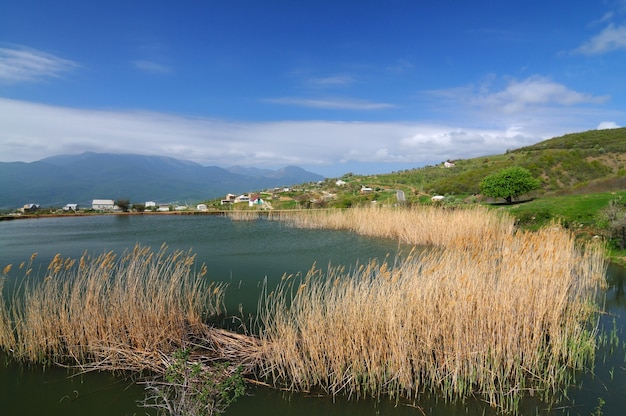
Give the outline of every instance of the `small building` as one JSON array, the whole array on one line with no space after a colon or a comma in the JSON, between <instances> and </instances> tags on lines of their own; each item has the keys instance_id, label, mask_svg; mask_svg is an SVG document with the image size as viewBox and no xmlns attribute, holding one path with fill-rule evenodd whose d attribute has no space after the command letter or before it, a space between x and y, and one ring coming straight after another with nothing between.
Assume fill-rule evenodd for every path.
<instances>
[{"instance_id":1,"label":"small building","mask_svg":"<svg viewBox=\"0 0 626 416\"><path fill-rule=\"evenodd\" d=\"M146 201L144 205L145 208L147 209L156 208L157 205L156 204L154 201Z\"/></svg>"},{"instance_id":2,"label":"small building","mask_svg":"<svg viewBox=\"0 0 626 416\"><path fill-rule=\"evenodd\" d=\"M227 205L235 203L236 195L232 194L228 193L225 198L221 200L220 204L223 205Z\"/></svg>"},{"instance_id":3,"label":"small building","mask_svg":"<svg viewBox=\"0 0 626 416\"><path fill-rule=\"evenodd\" d=\"M67 204L63 207L63 211L73 211L75 212L79 210L79 204L73 203L69 203L71 204Z\"/></svg>"},{"instance_id":4,"label":"small building","mask_svg":"<svg viewBox=\"0 0 626 416\"><path fill-rule=\"evenodd\" d=\"M455 163L452 163L454 162L447 160L449 161L444 162L444 167L446 168L450 168L455 167Z\"/></svg>"},{"instance_id":5,"label":"small building","mask_svg":"<svg viewBox=\"0 0 626 416\"><path fill-rule=\"evenodd\" d=\"M261 195L253 195L250 197L248 202L250 207L252 207L256 205L263 205L264 203L263 199L259 196Z\"/></svg>"},{"instance_id":6,"label":"small building","mask_svg":"<svg viewBox=\"0 0 626 416\"><path fill-rule=\"evenodd\" d=\"M234 203L241 203L246 202L244 203L249 203L250 199L250 196L245 194L238 196L234 199Z\"/></svg>"},{"instance_id":7,"label":"small building","mask_svg":"<svg viewBox=\"0 0 626 416\"><path fill-rule=\"evenodd\" d=\"M373 189L370 187L364 186L364 184L361 188L360 192L363 194L368 194L373 192Z\"/></svg>"},{"instance_id":8,"label":"small building","mask_svg":"<svg viewBox=\"0 0 626 416\"><path fill-rule=\"evenodd\" d=\"M198 204L196 208L198 212L199 211L204 212L208 210L208 208L206 204Z\"/></svg>"},{"instance_id":9,"label":"small building","mask_svg":"<svg viewBox=\"0 0 626 416\"><path fill-rule=\"evenodd\" d=\"M110 199L96 199L92 200L92 208L93 210L102 211L111 211L115 210L115 204L114 200Z\"/></svg>"},{"instance_id":10,"label":"small building","mask_svg":"<svg viewBox=\"0 0 626 416\"><path fill-rule=\"evenodd\" d=\"M35 212L40 209L40 205L39 204L31 203L30 204L26 204L21 208L19 210L20 212L25 213L31 213Z\"/></svg>"},{"instance_id":11,"label":"small building","mask_svg":"<svg viewBox=\"0 0 626 416\"><path fill-rule=\"evenodd\" d=\"M340 179L335 182L335 185L339 186L343 186L347 184L347 182Z\"/></svg>"},{"instance_id":12,"label":"small building","mask_svg":"<svg viewBox=\"0 0 626 416\"><path fill-rule=\"evenodd\" d=\"M168 204L159 204L157 211L162 212L169 212L170 210L170 205Z\"/></svg>"}]
</instances>

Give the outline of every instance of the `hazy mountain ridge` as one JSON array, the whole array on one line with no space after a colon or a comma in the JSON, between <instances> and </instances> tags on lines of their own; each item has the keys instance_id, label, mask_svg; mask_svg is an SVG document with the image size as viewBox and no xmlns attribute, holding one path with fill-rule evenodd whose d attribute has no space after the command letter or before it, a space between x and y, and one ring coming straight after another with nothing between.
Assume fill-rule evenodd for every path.
<instances>
[{"instance_id":1,"label":"hazy mountain ridge","mask_svg":"<svg viewBox=\"0 0 626 416\"><path fill-rule=\"evenodd\" d=\"M148 200L159 202L192 202L216 198L227 193L240 193L267 188L289 186L305 182L324 180L323 176L295 167L289 167L275 171L264 169L246 169L243 174L215 166L203 166L194 162L167 157L130 154L107 154L88 152L77 155L58 155L30 163L18 162L0 162L0 209L13 209L28 203L35 203L45 206L63 206L68 203L78 203L84 206L90 206L91 200L101 198L112 199L127 198L134 202L142 203Z\"/></svg>"}]
</instances>

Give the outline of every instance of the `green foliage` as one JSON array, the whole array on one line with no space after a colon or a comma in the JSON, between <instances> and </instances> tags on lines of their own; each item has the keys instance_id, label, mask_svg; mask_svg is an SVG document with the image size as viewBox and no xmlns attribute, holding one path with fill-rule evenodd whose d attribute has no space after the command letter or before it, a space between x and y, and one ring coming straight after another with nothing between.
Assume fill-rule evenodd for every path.
<instances>
[{"instance_id":1,"label":"green foliage","mask_svg":"<svg viewBox=\"0 0 626 416\"><path fill-rule=\"evenodd\" d=\"M617 129L597 130L591 130L584 132L568 134L541 142L534 145L522 148L514 152L520 152L551 149L582 149L590 151L596 154L607 153L626 153L626 128L615 128Z\"/></svg>"},{"instance_id":2,"label":"green foliage","mask_svg":"<svg viewBox=\"0 0 626 416\"><path fill-rule=\"evenodd\" d=\"M115 205L119 207L124 212L128 212L130 206L130 202L129 199L119 199L115 201Z\"/></svg>"},{"instance_id":3,"label":"green foliage","mask_svg":"<svg viewBox=\"0 0 626 416\"><path fill-rule=\"evenodd\" d=\"M602 416L603 414L603 410L602 412L603 406L607 403L601 398L602 397L598 398L598 404L595 409L591 416Z\"/></svg>"},{"instance_id":4,"label":"green foliage","mask_svg":"<svg viewBox=\"0 0 626 416\"><path fill-rule=\"evenodd\" d=\"M626 191L616 192L610 192L591 194L581 194L561 196L546 196L521 204L517 204L504 207L507 211L515 217L519 225L525 228L534 230L546 225L553 220L557 220L567 228L587 229L594 233L598 232L602 229L607 229L607 221L605 211L611 200L617 199L626 201Z\"/></svg>"},{"instance_id":5,"label":"green foliage","mask_svg":"<svg viewBox=\"0 0 626 416\"><path fill-rule=\"evenodd\" d=\"M503 169L484 178L480 185L481 192L487 196L497 198L503 198L509 203L520 196L540 187L541 182L533 177L531 173L526 169L516 166Z\"/></svg>"},{"instance_id":6,"label":"green foliage","mask_svg":"<svg viewBox=\"0 0 626 416\"><path fill-rule=\"evenodd\" d=\"M223 413L232 403L245 394L245 381L242 374L242 368L233 366L228 362L204 362L200 359L194 360L190 349L179 349L172 354L172 361L165 372L163 381L153 381L147 384L147 390L154 394L144 400L144 406L160 409L165 413L172 416L211 415Z\"/></svg>"}]
</instances>

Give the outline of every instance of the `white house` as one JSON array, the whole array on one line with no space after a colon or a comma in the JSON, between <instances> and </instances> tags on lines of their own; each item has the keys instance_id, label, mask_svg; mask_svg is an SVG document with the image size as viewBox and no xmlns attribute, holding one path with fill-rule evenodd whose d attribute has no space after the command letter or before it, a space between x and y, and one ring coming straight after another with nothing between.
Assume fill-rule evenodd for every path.
<instances>
[{"instance_id":1,"label":"white house","mask_svg":"<svg viewBox=\"0 0 626 416\"><path fill-rule=\"evenodd\" d=\"M250 200L250 197L247 195L243 194L243 195L238 196L234 199L234 203L247 202L251 201Z\"/></svg>"},{"instance_id":2,"label":"white house","mask_svg":"<svg viewBox=\"0 0 626 416\"><path fill-rule=\"evenodd\" d=\"M450 168L455 167L455 163L454 163L450 161L446 161L445 163L444 161L444 167L446 168Z\"/></svg>"},{"instance_id":3,"label":"white house","mask_svg":"<svg viewBox=\"0 0 626 416\"><path fill-rule=\"evenodd\" d=\"M146 209L151 208L156 208L156 203L153 201L146 201L144 205Z\"/></svg>"},{"instance_id":4,"label":"white house","mask_svg":"<svg viewBox=\"0 0 626 416\"><path fill-rule=\"evenodd\" d=\"M363 194L373 193L373 189L371 187L363 186L362 187L360 192Z\"/></svg>"},{"instance_id":5,"label":"white house","mask_svg":"<svg viewBox=\"0 0 626 416\"><path fill-rule=\"evenodd\" d=\"M344 181L340 179L335 182L335 184L338 186L342 186L346 185L347 182Z\"/></svg>"},{"instance_id":6,"label":"white house","mask_svg":"<svg viewBox=\"0 0 626 416\"><path fill-rule=\"evenodd\" d=\"M198 210L196 211L200 211L204 212L208 210L208 208L206 204L198 204L196 208Z\"/></svg>"},{"instance_id":7,"label":"white house","mask_svg":"<svg viewBox=\"0 0 626 416\"><path fill-rule=\"evenodd\" d=\"M94 199L92 202L92 209L94 210L109 211L113 211L115 208L115 204L114 200L108 199Z\"/></svg>"},{"instance_id":8,"label":"white house","mask_svg":"<svg viewBox=\"0 0 626 416\"><path fill-rule=\"evenodd\" d=\"M157 211L162 212L166 212L170 211L170 205L168 204L159 204Z\"/></svg>"},{"instance_id":9,"label":"white house","mask_svg":"<svg viewBox=\"0 0 626 416\"><path fill-rule=\"evenodd\" d=\"M79 205L74 203L69 203L71 204L66 204L63 208L64 211L78 211L79 209Z\"/></svg>"}]
</instances>

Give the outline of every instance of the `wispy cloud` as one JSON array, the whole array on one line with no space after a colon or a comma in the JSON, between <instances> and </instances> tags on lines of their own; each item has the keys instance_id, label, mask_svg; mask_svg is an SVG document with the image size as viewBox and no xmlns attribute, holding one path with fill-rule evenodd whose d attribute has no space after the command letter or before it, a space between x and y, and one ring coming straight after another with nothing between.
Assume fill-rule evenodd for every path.
<instances>
[{"instance_id":1,"label":"wispy cloud","mask_svg":"<svg viewBox=\"0 0 626 416\"><path fill-rule=\"evenodd\" d=\"M33 49L27 48L0 48L0 82L12 84L23 82L32 82L51 77L57 77L78 67L78 64L70 60L64 59L48 53Z\"/></svg>"},{"instance_id":2,"label":"wispy cloud","mask_svg":"<svg viewBox=\"0 0 626 416\"><path fill-rule=\"evenodd\" d=\"M147 60L136 60L132 62L132 63L135 68L139 70L151 73L160 74L168 74L172 72L171 68L165 65L160 64L156 62Z\"/></svg>"},{"instance_id":3,"label":"wispy cloud","mask_svg":"<svg viewBox=\"0 0 626 416\"><path fill-rule=\"evenodd\" d=\"M340 74L324 77L313 77L306 79L306 82L309 86L321 88L338 87L346 87L351 85L355 83L356 79L350 75Z\"/></svg>"},{"instance_id":4,"label":"wispy cloud","mask_svg":"<svg viewBox=\"0 0 626 416\"><path fill-rule=\"evenodd\" d=\"M574 50L574 53L588 55L596 55L605 53L620 49L626 49L626 25L616 26L615 24L611 23L599 33L586 42Z\"/></svg>"},{"instance_id":5,"label":"wispy cloud","mask_svg":"<svg viewBox=\"0 0 626 416\"><path fill-rule=\"evenodd\" d=\"M492 78L477 86L472 85L463 87L433 91L427 93L449 100L455 100L466 105L488 108L495 111L508 114L520 113L531 109L544 108L552 106L572 106L582 104L602 104L609 100L609 96L597 96L576 91L560 83L554 81L549 78L540 76L532 76L523 80L512 79L502 88L494 90L493 84L498 80Z\"/></svg>"},{"instance_id":6,"label":"wispy cloud","mask_svg":"<svg viewBox=\"0 0 626 416\"><path fill-rule=\"evenodd\" d=\"M282 97L278 98L271 98L263 100L266 102L277 104L316 108L323 109L350 110L379 110L397 107L394 105L389 103L379 102L373 102L360 100L346 99L338 99L334 98L328 99L298 98L292 97Z\"/></svg>"},{"instance_id":7,"label":"wispy cloud","mask_svg":"<svg viewBox=\"0 0 626 416\"><path fill-rule=\"evenodd\" d=\"M487 105L500 108L505 112L514 112L522 110L529 106L546 105L559 105L568 106L587 103L596 104L605 102L610 98L607 96L595 96L583 93L570 89L564 85L553 81L544 77L534 76L527 79L520 81L515 80L510 82L505 89L497 92L476 97L475 102L482 105Z\"/></svg>"},{"instance_id":8,"label":"wispy cloud","mask_svg":"<svg viewBox=\"0 0 626 416\"><path fill-rule=\"evenodd\" d=\"M409 71L413 69L414 65L410 62L407 60L403 59L399 59L395 64L388 66L387 66L386 70L394 74L398 75Z\"/></svg>"}]
</instances>

